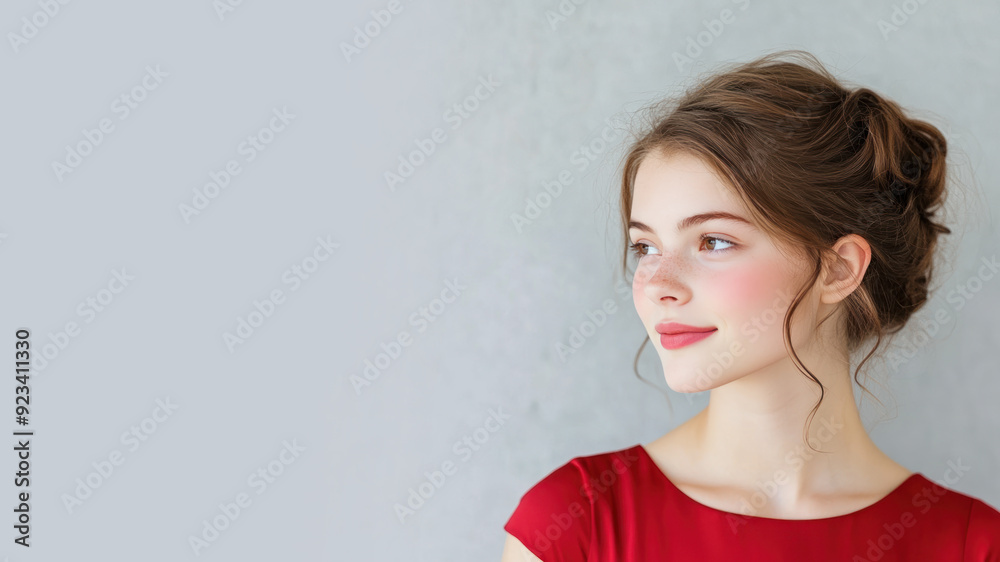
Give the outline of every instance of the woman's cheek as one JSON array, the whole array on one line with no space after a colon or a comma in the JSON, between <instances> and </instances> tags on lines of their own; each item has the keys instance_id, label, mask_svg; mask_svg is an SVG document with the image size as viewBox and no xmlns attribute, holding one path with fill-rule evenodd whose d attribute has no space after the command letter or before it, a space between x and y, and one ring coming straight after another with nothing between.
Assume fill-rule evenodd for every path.
<instances>
[{"instance_id":1,"label":"woman's cheek","mask_svg":"<svg viewBox=\"0 0 1000 562\"><path fill-rule=\"evenodd\" d=\"M647 299L645 293L646 286L648 282L650 274L647 268L641 264L637 267L634 274L632 287L633 303L637 312L641 314L644 309L642 302Z\"/></svg>"},{"instance_id":2,"label":"woman's cheek","mask_svg":"<svg viewBox=\"0 0 1000 562\"><path fill-rule=\"evenodd\" d=\"M784 274L779 264L770 264L766 262L757 262L741 268L720 273L713 282L714 286L713 291L717 296L722 311L729 310L736 313L733 319L737 326L759 316L772 306L784 287Z\"/></svg>"},{"instance_id":3,"label":"woman's cheek","mask_svg":"<svg viewBox=\"0 0 1000 562\"><path fill-rule=\"evenodd\" d=\"M632 291L633 299L633 303L636 311L642 319L644 310L642 304L642 299L644 298L646 279L637 272L636 273L633 279Z\"/></svg>"}]
</instances>

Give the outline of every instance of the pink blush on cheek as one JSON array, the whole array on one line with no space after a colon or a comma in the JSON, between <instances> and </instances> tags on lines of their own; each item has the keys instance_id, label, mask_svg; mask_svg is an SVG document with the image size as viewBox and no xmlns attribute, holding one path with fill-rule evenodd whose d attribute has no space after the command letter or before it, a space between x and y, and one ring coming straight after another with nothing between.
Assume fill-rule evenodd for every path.
<instances>
[{"instance_id":1,"label":"pink blush on cheek","mask_svg":"<svg viewBox=\"0 0 1000 562\"><path fill-rule=\"evenodd\" d=\"M730 270L719 274L718 280L712 283L713 291L719 300L723 300L729 304L725 307L731 310L746 310L752 315L758 315L768 308L772 307L776 299L781 295L781 291L789 286L789 282L786 278L787 274L779 264L763 262L755 262L737 270Z\"/></svg>"}]
</instances>

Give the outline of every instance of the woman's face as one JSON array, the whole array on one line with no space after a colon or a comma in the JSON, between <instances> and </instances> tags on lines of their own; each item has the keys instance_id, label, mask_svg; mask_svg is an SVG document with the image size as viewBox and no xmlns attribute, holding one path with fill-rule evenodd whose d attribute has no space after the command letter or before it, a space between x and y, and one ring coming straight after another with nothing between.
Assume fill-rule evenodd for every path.
<instances>
[{"instance_id":1,"label":"woman's face","mask_svg":"<svg viewBox=\"0 0 1000 562\"><path fill-rule=\"evenodd\" d=\"M736 198L708 166L698 158L681 152L667 157L657 152L648 154L639 166L634 186L629 234L630 243L641 245L633 283L633 303L662 362L667 383L676 392L697 392L712 389L787 359L782 333L782 320L796 292L811 272L804 261L789 262L769 236L748 222L749 218ZM815 320L815 311L808 296L796 311L792 324L792 341L798 353L805 345L812 330L802 325ZM672 322L712 331L703 340L689 334L661 337L657 325ZM746 220L705 216L711 213L727 213Z\"/></svg>"}]
</instances>

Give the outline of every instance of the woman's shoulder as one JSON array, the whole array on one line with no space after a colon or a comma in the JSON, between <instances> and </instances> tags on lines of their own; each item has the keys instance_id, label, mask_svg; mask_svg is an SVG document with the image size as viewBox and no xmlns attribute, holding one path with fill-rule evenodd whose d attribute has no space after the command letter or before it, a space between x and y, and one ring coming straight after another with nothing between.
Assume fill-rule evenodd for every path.
<instances>
[{"instance_id":1,"label":"woman's shoulder","mask_svg":"<svg viewBox=\"0 0 1000 562\"><path fill-rule=\"evenodd\" d=\"M585 498L592 504L603 494L621 486L627 479L627 475L640 460L643 452L640 444L621 449L575 457L560 467L540 482L539 485L554 484L570 478L575 486L574 490L577 495ZM554 482L546 482L551 478Z\"/></svg>"},{"instance_id":2,"label":"woman's shoulder","mask_svg":"<svg viewBox=\"0 0 1000 562\"><path fill-rule=\"evenodd\" d=\"M956 536L964 531L965 539L965 561L978 561L1000 562L1000 511L983 499L958 491L950 481L938 482L925 477L922 473L918 473L916 480L918 485L912 490L911 504L915 511L915 519L930 517L940 531L951 529L956 534L950 536Z\"/></svg>"},{"instance_id":3,"label":"woman's shoulder","mask_svg":"<svg viewBox=\"0 0 1000 562\"><path fill-rule=\"evenodd\" d=\"M547 507L564 505L568 507L585 508L594 501L595 491L609 487L615 475L620 475L639 460L639 444L628 448L594 454L577 456L567 461L550 472L530 487L521 499L522 504L538 505Z\"/></svg>"},{"instance_id":4,"label":"woman's shoulder","mask_svg":"<svg viewBox=\"0 0 1000 562\"><path fill-rule=\"evenodd\" d=\"M971 496L966 542L966 558L970 560L993 560L1000 561L1000 511L984 501Z\"/></svg>"},{"instance_id":5,"label":"woman's shoulder","mask_svg":"<svg viewBox=\"0 0 1000 562\"><path fill-rule=\"evenodd\" d=\"M969 525L995 525L1000 524L1000 511L984 500L972 495L964 493L953 487L954 483L947 480L939 481L927 477L919 471L915 477L916 487L911 502L920 515L932 511L947 515L948 519L967 520Z\"/></svg>"},{"instance_id":6,"label":"woman's shoulder","mask_svg":"<svg viewBox=\"0 0 1000 562\"><path fill-rule=\"evenodd\" d=\"M574 457L550 472L529 488L524 494L504 527L506 531L518 539L539 558L545 559L544 554L554 547L565 560L585 560L589 549L593 518L594 502L614 484L610 481L639 460L637 445L628 448Z\"/></svg>"},{"instance_id":7,"label":"woman's shoulder","mask_svg":"<svg viewBox=\"0 0 1000 562\"><path fill-rule=\"evenodd\" d=\"M635 445L626 448L593 454L574 457L550 472L530 488L528 493L545 496L560 495L564 497L579 497L586 498L590 495L588 491L603 481L607 487L612 474L622 474L639 461L641 453L641 445Z\"/></svg>"}]
</instances>

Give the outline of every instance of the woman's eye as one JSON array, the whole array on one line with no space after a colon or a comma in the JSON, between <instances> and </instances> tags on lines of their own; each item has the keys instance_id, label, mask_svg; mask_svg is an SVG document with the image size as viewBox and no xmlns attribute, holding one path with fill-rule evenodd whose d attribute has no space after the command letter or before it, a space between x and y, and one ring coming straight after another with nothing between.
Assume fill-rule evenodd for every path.
<instances>
[{"instance_id":1,"label":"woman's eye","mask_svg":"<svg viewBox=\"0 0 1000 562\"><path fill-rule=\"evenodd\" d=\"M711 253L723 252L731 249L736 246L736 244L727 240L719 238L708 236L703 236L701 240L703 244L707 242L714 242L713 247L708 251ZM716 247L720 242L725 245L729 245L721 248Z\"/></svg>"},{"instance_id":2,"label":"woman's eye","mask_svg":"<svg viewBox=\"0 0 1000 562\"><path fill-rule=\"evenodd\" d=\"M706 250L709 254L725 252L731 250L738 245L725 239L709 236L701 236L699 250L707 244L711 244L711 247ZM654 247L646 243L638 242L629 245L632 251L635 256L640 258L649 255L657 255L660 253ZM724 246L720 248L718 246L721 242Z\"/></svg>"},{"instance_id":3,"label":"woman's eye","mask_svg":"<svg viewBox=\"0 0 1000 562\"><path fill-rule=\"evenodd\" d=\"M650 245L643 243L635 243L630 245L634 255L640 258L647 255L656 255L649 253Z\"/></svg>"}]
</instances>

